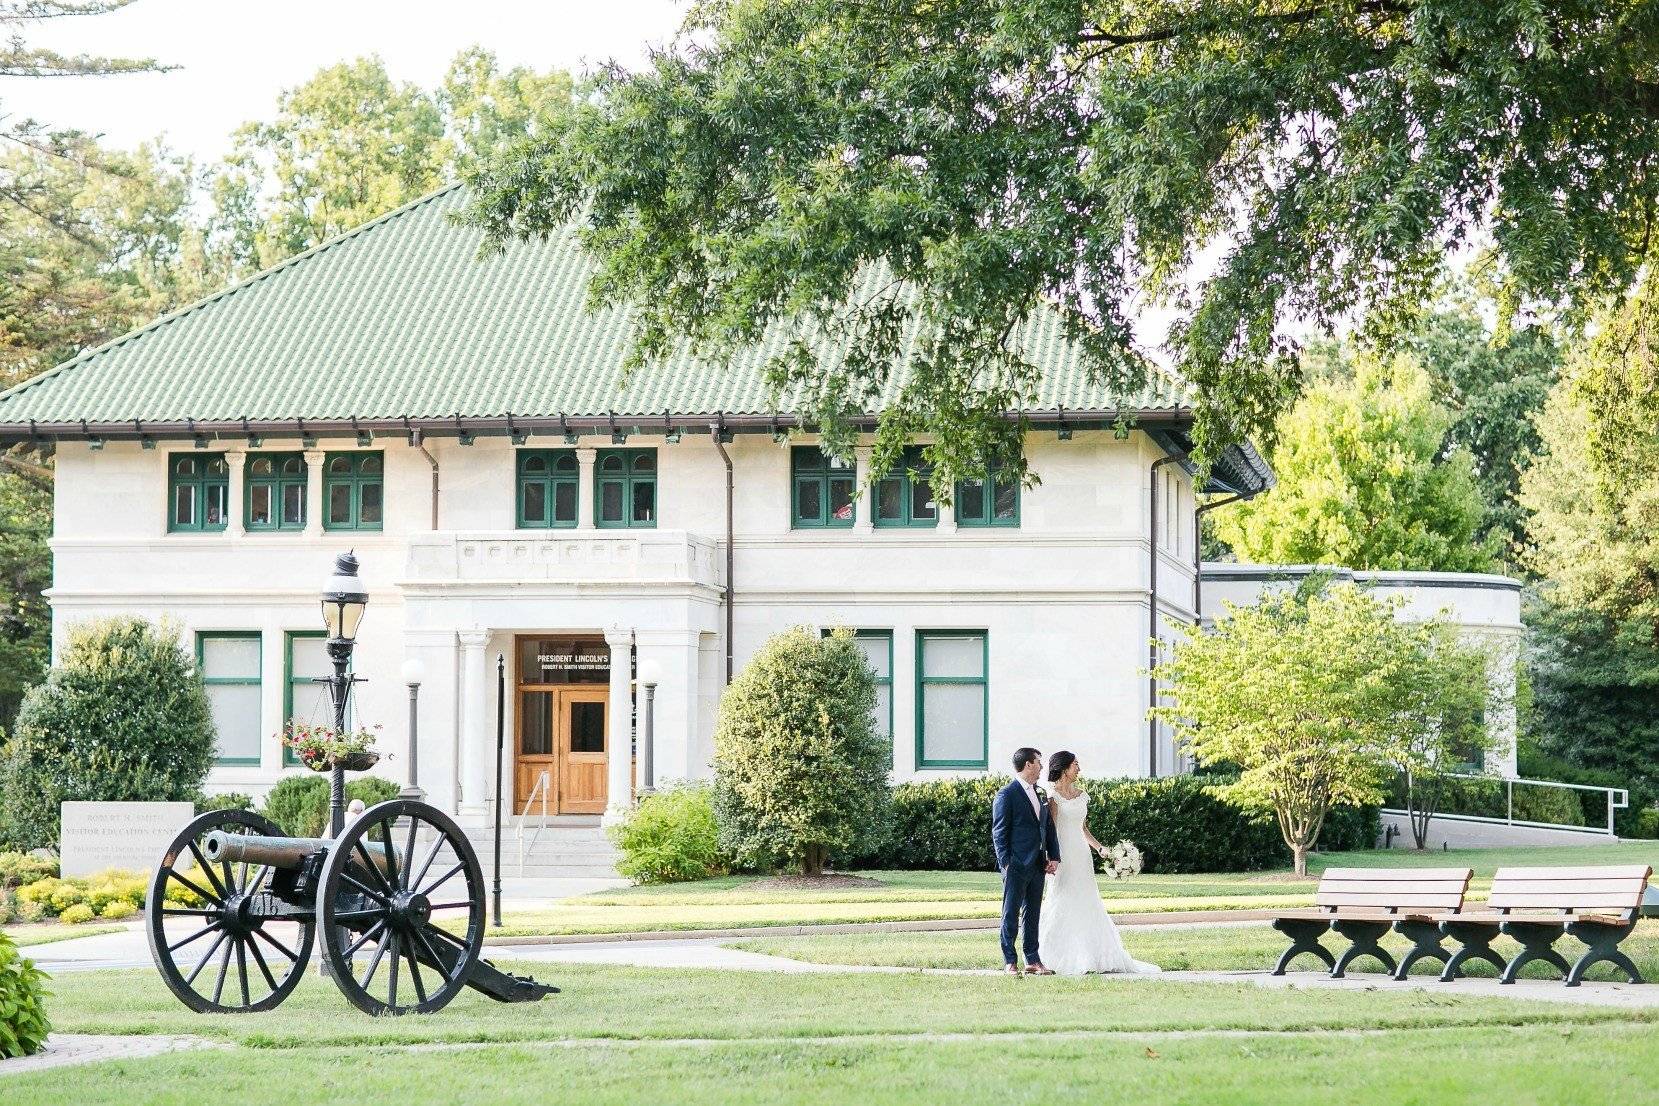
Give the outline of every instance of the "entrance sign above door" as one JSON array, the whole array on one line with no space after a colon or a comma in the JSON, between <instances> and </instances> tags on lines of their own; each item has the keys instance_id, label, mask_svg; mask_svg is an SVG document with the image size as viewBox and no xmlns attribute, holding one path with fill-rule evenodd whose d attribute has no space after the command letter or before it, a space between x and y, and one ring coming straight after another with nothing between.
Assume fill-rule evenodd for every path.
<instances>
[{"instance_id":1,"label":"entrance sign above door","mask_svg":"<svg viewBox=\"0 0 1659 1106\"><path fill-rule=\"evenodd\" d=\"M526 685L607 684L609 679L610 650L603 637L596 635L591 637L575 636L525 637L519 638L519 684Z\"/></svg>"}]
</instances>

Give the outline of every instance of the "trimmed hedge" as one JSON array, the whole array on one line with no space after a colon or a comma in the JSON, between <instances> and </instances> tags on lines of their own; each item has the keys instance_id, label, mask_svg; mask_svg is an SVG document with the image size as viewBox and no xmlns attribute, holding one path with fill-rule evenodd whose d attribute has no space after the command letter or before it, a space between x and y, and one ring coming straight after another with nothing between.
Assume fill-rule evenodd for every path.
<instances>
[{"instance_id":1,"label":"trimmed hedge","mask_svg":"<svg viewBox=\"0 0 1659 1106\"><path fill-rule=\"evenodd\" d=\"M1090 794L1089 828L1098 840L1109 843L1128 838L1142 850L1145 872L1180 873L1253 871L1286 867L1290 856L1272 819L1248 814L1215 794L1216 777L1179 776L1157 779L1079 781ZM894 832L884 847L845 859L845 866L888 870L995 870L990 834L990 805L995 794L1009 779L1001 775L906 783L894 788ZM1320 841L1321 851L1373 848L1380 830L1377 808L1333 808Z\"/></svg>"},{"instance_id":2,"label":"trimmed hedge","mask_svg":"<svg viewBox=\"0 0 1659 1106\"><path fill-rule=\"evenodd\" d=\"M260 813L275 823L291 836L313 838L323 836L327 822L330 784L326 775L308 773L286 775L269 792ZM345 795L347 806L354 799L361 799L367 807L395 798L401 788L395 782L376 776L365 776L346 782Z\"/></svg>"}]
</instances>

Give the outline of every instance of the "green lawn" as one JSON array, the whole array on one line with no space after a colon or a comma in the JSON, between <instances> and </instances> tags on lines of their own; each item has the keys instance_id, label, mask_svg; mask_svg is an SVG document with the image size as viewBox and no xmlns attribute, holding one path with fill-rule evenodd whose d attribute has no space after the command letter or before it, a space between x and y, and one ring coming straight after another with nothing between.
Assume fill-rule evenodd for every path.
<instances>
[{"instance_id":1,"label":"green lawn","mask_svg":"<svg viewBox=\"0 0 1659 1106\"><path fill-rule=\"evenodd\" d=\"M126 927L115 925L66 925L55 922L0 928L0 932L9 938L19 947L40 945L85 937L119 932Z\"/></svg>"},{"instance_id":2,"label":"green lawn","mask_svg":"<svg viewBox=\"0 0 1659 1106\"><path fill-rule=\"evenodd\" d=\"M209 1017L186 1012L149 971L83 973L54 979L51 1011L57 1030L79 1032L191 1033L217 1039L232 1047L5 1078L5 1101L11 1103L452 1102L901 1103L1037 1103L1076 1093L1089 1102L1534 1102L1640 1100L1659 1055L1658 1014L1430 992L1262 990L1252 986L905 974L768 975L755 973L518 964L566 988L542 1003L505 1007L469 993L439 1014L425 1018L371 1019L355 1011L324 981L310 976L284 1006L267 1014Z\"/></svg>"},{"instance_id":3,"label":"green lawn","mask_svg":"<svg viewBox=\"0 0 1659 1106\"><path fill-rule=\"evenodd\" d=\"M497 935L521 935L673 931L819 924L995 918L1000 910L1001 879L993 872L875 872L857 873L880 882L880 887L833 890L782 888L756 877L737 877L602 892L562 901L544 909L509 913ZM1123 881L1099 880L1102 894L1116 913L1267 908L1310 905L1319 872L1330 866L1470 866L1476 870L1475 897L1482 897L1497 866L1627 863L1659 863L1659 842L1635 842L1603 846L1464 850L1421 853L1407 849L1328 854L1312 858L1310 879L1299 880L1287 871L1237 874L1144 875Z\"/></svg>"},{"instance_id":4,"label":"green lawn","mask_svg":"<svg viewBox=\"0 0 1659 1106\"><path fill-rule=\"evenodd\" d=\"M734 947L812 963L930 968L999 968L1002 959L995 935L987 932L952 932L948 933L887 933L762 937L733 942ZM1269 969L1290 941L1264 924L1197 928L1145 926L1124 927L1119 931L1133 956L1171 970L1237 971ZM1659 981L1659 921L1645 921L1622 946L1649 980ZM1559 978L1547 965L1535 963L1523 968L1522 978ZM1592 980L1623 980L1623 975L1607 965L1597 965L1587 977ZM1376 961L1361 960L1350 969L1352 975L1381 975ZM1500 937L1492 947L1507 958L1520 948L1511 938ZM1382 944L1398 958L1410 944L1392 934ZM1477 961L1467 966L1468 976L1491 977L1496 972L1488 965ZM1305 955L1292 965L1292 970L1316 970L1322 967L1314 957ZM1441 965L1425 960L1413 967L1413 974L1438 975ZM1569 937L1558 946L1570 961L1583 947ZM1328 935L1323 943L1335 953L1346 945L1340 938Z\"/></svg>"}]
</instances>

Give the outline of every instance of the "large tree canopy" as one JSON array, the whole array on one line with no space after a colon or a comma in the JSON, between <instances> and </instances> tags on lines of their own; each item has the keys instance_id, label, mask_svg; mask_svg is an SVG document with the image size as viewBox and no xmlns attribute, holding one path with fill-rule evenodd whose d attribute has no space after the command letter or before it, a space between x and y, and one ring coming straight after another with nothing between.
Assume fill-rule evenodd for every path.
<instances>
[{"instance_id":1,"label":"large tree canopy","mask_svg":"<svg viewBox=\"0 0 1659 1106\"><path fill-rule=\"evenodd\" d=\"M848 348L844 366L825 372L802 346L774 365L774 382L804 388L824 424L869 402L907 346L903 321L926 324L883 446L916 429L941 433L936 463L984 463L969 453L1014 445L996 413L1029 399L1035 371L1010 343L1011 325L1044 299L1059 306L1097 379L1133 391L1149 369L1132 324L1137 303L1161 300L1176 312L1166 349L1174 366L1197 390L1199 444L1207 451L1244 433L1266 437L1297 384L1286 321L1324 325L1359 312L1379 321L1426 292L1446 252L1490 234L1510 294L1585 297L1623 290L1645 256L1658 176L1648 169L1659 143L1658 6L1524 0L1098 0L703 0L680 37L639 72L603 71L569 125L528 140L479 176L475 217L497 240L548 233L574 219L604 262L594 298L634 309L640 357L656 356L686 336L714 355L781 319L799 338Z\"/></svg>"}]
</instances>

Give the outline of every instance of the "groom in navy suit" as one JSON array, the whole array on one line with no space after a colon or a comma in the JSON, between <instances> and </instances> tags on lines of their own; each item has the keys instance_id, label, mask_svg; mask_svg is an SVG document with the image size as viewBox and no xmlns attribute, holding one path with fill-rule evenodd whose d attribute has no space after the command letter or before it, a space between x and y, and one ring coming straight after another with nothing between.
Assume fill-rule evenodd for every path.
<instances>
[{"instance_id":1,"label":"groom in navy suit","mask_svg":"<svg viewBox=\"0 0 1659 1106\"><path fill-rule=\"evenodd\" d=\"M1039 950L1039 923L1045 876L1058 870L1059 845L1047 801L1035 788L1043 765L1039 750L1021 747L1013 756L1015 778L995 795L992 811L992 838L997 866L1005 880L1001 924L1001 944L1007 973L1020 974L1014 945L1023 910L1024 931L1023 944L1028 972L1037 975L1054 974L1042 965Z\"/></svg>"}]
</instances>

